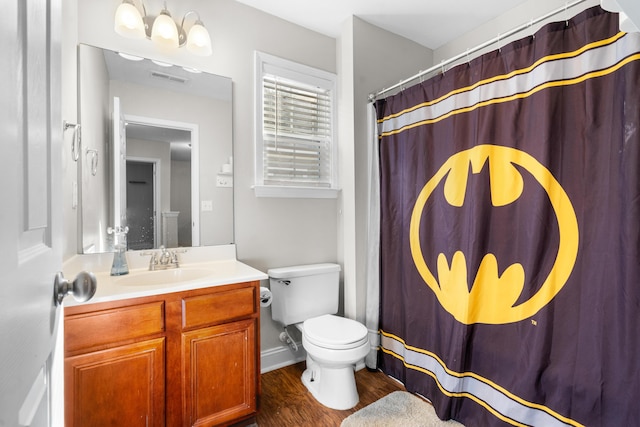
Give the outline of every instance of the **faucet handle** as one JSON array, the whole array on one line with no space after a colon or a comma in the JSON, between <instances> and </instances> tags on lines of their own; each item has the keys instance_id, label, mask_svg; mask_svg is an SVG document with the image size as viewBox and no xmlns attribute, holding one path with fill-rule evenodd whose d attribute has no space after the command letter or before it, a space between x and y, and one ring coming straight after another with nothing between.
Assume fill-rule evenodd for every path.
<instances>
[{"instance_id":1,"label":"faucet handle","mask_svg":"<svg viewBox=\"0 0 640 427\"><path fill-rule=\"evenodd\" d=\"M179 262L178 251L174 251L172 252L171 253L171 263L175 265L176 268L179 268L180 264Z\"/></svg>"},{"instance_id":2,"label":"faucet handle","mask_svg":"<svg viewBox=\"0 0 640 427\"><path fill-rule=\"evenodd\" d=\"M149 269L150 270L155 270L155 266L158 264L157 253L158 252L152 251L143 251L145 252L140 252L140 256L150 256Z\"/></svg>"}]
</instances>

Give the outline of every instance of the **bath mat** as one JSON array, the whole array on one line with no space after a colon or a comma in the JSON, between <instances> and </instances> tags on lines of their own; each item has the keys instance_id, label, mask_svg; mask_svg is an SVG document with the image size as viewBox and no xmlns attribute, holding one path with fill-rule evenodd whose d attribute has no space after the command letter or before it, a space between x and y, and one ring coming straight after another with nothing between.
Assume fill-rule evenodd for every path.
<instances>
[{"instance_id":1,"label":"bath mat","mask_svg":"<svg viewBox=\"0 0 640 427\"><path fill-rule=\"evenodd\" d=\"M395 391L352 414L343 420L340 427L457 427L464 427L463 425L453 420L443 421L439 419L431 405L420 398L408 392L402 391Z\"/></svg>"}]
</instances>

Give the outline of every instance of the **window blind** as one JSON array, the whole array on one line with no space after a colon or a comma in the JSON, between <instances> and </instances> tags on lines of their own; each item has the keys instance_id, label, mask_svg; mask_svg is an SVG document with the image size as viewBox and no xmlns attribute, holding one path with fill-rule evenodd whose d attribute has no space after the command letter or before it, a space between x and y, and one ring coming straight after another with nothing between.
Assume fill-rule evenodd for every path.
<instances>
[{"instance_id":1,"label":"window blind","mask_svg":"<svg viewBox=\"0 0 640 427\"><path fill-rule=\"evenodd\" d=\"M305 84L268 74L263 74L263 177L265 185L293 185L319 187L331 187L332 104L330 90Z\"/></svg>"}]
</instances>

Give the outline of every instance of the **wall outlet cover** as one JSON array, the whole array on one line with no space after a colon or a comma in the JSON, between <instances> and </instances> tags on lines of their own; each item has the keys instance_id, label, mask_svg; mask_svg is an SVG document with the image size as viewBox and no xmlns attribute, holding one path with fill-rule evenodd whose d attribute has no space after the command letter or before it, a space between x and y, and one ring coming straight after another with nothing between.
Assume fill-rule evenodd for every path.
<instances>
[{"instance_id":1,"label":"wall outlet cover","mask_svg":"<svg viewBox=\"0 0 640 427\"><path fill-rule=\"evenodd\" d=\"M232 187L233 185L233 176L217 175L217 179L216 183L217 187Z\"/></svg>"}]
</instances>

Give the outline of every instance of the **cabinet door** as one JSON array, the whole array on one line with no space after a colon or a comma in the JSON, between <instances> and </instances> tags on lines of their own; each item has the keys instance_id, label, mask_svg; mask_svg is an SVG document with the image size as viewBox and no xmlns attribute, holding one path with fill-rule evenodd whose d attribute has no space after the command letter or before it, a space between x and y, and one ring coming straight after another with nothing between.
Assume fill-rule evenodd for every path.
<instances>
[{"instance_id":1,"label":"cabinet door","mask_svg":"<svg viewBox=\"0 0 640 427\"><path fill-rule=\"evenodd\" d=\"M249 416L256 412L257 375L256 353L256 319L245 320L182 333L183 360L184 422L184 426L212 426Z\"/></svg>"},{"instance_id":2,"label":"cabinet door","mask_svg":"<svg viewBox=\"0 0 640 427\"><path fill-rule=\"evenodd\" d=\"M164 426L164 372L165 338L160 338L65 358L65 395L68 400L65 409L66 427L105 426Z\"/></svg>"}]
</instances>

